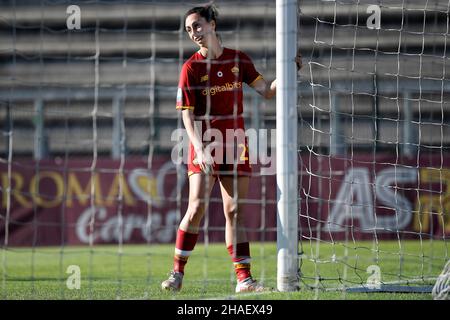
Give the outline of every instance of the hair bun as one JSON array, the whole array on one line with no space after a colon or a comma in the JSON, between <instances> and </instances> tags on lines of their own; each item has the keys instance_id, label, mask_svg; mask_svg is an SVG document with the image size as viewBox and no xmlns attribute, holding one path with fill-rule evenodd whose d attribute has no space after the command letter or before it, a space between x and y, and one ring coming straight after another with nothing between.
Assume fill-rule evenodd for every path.
<instances>
[{"instance_id":1,"label":"hair bun","mask_svg":"<svg viewBox=\"0 0 450 320\"><path fill-rule=\"evenodd\" d=\"M190 15L196 13L194 14L198 14L202 17L205 18L207 22L216 21L219 14L218 15L218 10L216 6L213 2L211 2L203 6L195 7L187 11L184 17L184 21Z\"/></svg>"},{"instance_id":2,"label":"hair bun","mask_svg":"<svg viewBox=\"0 0 450 320\"><path fill-rule=\"evenodd\" d=\"M207 11L207 14L209 18L208 20L217 20L219 14L218 11L217 6L212 2L205 6L205 10Z\"/></svg>"}]
</instances>

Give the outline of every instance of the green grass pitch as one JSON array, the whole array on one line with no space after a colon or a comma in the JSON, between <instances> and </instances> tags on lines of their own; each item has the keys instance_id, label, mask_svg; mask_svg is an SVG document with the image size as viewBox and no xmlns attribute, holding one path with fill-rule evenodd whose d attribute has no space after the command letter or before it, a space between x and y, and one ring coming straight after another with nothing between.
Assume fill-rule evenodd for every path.
<instances>
[{"instance_id":1,"label":"green grass pitch","mask_svg":"<svg viewBox=\"0 0 450 320\"><path fill-rule=\"evenodd\" d=\"M234 294L235 280L231 262L224 244L198 244L186 267L186 273L182 291L176 294L164 292L160 289L160 284L166 277L172 265L173 245L124 245L121 249L116 245L96 245L92 248L85 246L74 247L28 248L10 248L6 250L0 250L0 299L43 299L47 300L62 299L181 299L259 299L270 300L299 299L303 300L316 299L356 299L360 300L385 299L393 300L432 299L430 293L351 293L325 288L336 288L344 285L348 287L356 286L366 282L369 275L366 270L369 265L376 264L380 267L381 281L385 283L398 280L401 273L401 280L435 277L439 274L448 256L447 244L442 241L400 241L382 241L377 244L370 242L323 244L304 242L302 247L304 254L301 261L302 278L300 291L291 293L272 292L259 294ZM276 288L276 243L251 243L252 271L255 278L263 281L265 286ZM68 289L66 282L70 274L65 272L70 264L79 266L81 273L81 289ZM316 290L309 288L319 283L320 289ZM432 279L427 284L433 284Z\"/></svg>"}]
</instances>

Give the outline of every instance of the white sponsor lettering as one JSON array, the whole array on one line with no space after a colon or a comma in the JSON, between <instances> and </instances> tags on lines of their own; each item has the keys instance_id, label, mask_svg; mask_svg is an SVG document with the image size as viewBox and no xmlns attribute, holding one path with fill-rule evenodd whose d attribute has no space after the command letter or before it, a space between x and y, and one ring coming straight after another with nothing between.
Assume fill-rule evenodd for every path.
<instances>
[{"instance_id":1,"label":"white sponsor lettering","mask_svg":"<svg viewBox=\"0 0 450 320\"><path fill-rule=\"evenodd\" d=\"M395 230L405 230L411 221L413 215L411 202L400 193L397 188L398 184L413 183L417 182L417 170L414 168L388 168L379 172L375 181L377 200L386 207L392 208L395 213L394 215L386 216L377 216L377 227Z\"/></svg>"},{"instance_id":2,"label":"white sponsor lettering","mask_svg":"<svg viewBox=\"0 0 450 320\"><path fill-rule=\"evenodd\" d=\"M398 191L398 185L402 185L408 183L415 183L417 180L417 172L415 168L387 168L378 172L373 186L372 186L368 168L352 168L347 171L343 182L340 187L326 225L329 231L342 231L352 226L358 226L362 232L370 232L376 229L393 230L405 230L413 218L411 202ZM383 209L391 209L396 214L390 215L379 215L374 207L373 188L375 189L376 200L383 206Z\"/></svg>"},{"instance_id":3,"label":"white sponsor lettering","mask_svg":"<svg viewBox=\"0 0 450 320\"><path fill-rule=\"evenodd\" d=\"M87 208L80 216L76 224L76 234L79 240L84 243L89 243L90 237L93 237L92 241L115 242L121 240L125 242L129 241L136 230L140 231L140 236L147 241L156 241L162 243L166 243L171 241L176 226L177 218L177 212L174 210L168 212L164 215L165 221L163 226L163 215L157 212L153 212L148 216L140 214L129 213L125 216L119 216L115 215L107 218L107 210L102 206L97 208ZM94 219L96 227L92 234L90 231L90 222ZM93 218L94 210L96 212Z\"/></svg>"}]
</instances>

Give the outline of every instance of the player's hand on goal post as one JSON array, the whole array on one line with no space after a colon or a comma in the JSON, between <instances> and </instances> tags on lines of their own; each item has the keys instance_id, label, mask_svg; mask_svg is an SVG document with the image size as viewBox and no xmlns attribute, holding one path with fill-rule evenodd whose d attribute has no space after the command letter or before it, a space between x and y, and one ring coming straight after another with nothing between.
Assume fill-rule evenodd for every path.
<instances>
[{"instance_id":1,"label":"player's hand on goal post","mask_svg":"<svg viewBox=\"0 0 450 320\"><path fill-rule=\"evenodd\" d=\"M302 57L300 49L298 49L295 61L296 62L297 70L298 71L300 71L301 70L303 66Z\"/></svg>"}]
</instances>

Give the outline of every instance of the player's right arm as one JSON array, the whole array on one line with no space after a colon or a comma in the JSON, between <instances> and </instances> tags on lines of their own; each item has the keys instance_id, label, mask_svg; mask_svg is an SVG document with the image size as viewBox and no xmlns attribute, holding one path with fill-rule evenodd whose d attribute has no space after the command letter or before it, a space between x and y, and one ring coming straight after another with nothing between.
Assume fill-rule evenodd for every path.
<instances>
[{"instance_id":1,"label":"player's right arm","mask_svg":"<svg viewBox=\"0 0 450 320\"><path fill-rule=\"evenodd\" d=\"M194 119L194 115L192 111L187 109L186 109L182 111L182 119L183 123L188 135L189 139L193 146L196 153L202 150L202 146L201 137L199 136L200 128L196 128L196 124Z\"/></svg>"},{"instance_id":2,"label":"player's right arm","mask_svg":"<svg viewBox=\"0 0 450 320\"><path fill-rule=\"evenodd\" d=\"M211 155L206 152L204 152L202 140L200 136L201 132L201 128L196 128L196 124L193 111L185 108L182 112L182 117L183 123L191 143L193 145L196 156L196 163L193 163L199 165L202 171L207 172L208 170L207 166L213 163Z\"/></svg>"},{"instance_id":3,"label":"player's right arm","mask_svg":"<svg viewBox=\"0 0 450 320\"><path fill-rule=\"evenodd\" d=\"M193 163L199 165L202 171L207 171L207 165L212 163L212 159L210 155L208 156L204 150L201 136L202 132L201 128L196 128L196 124L194 115L194 111L196 103L195 87L198 86L194 72L190 66L185 63L181 71L177 95L177 99L176 108L181 110L183 123L191 143L193 145L197 163Z\"/></svg>"}]
</instances>

